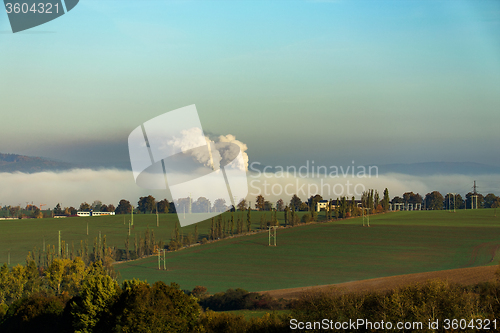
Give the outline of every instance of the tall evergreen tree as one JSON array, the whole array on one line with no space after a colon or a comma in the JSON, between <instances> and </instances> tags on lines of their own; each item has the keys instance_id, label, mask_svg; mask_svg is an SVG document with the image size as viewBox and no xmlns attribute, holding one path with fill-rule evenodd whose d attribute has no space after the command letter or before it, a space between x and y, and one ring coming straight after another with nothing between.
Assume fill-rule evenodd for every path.
<instances>
[{"instance_id":1,"label":"tall evergreen tree","mask_svg":"<svg viewBox=\"0 0 500 333\"><path fill-rule=\"evenodd\" d=\"M251 229L251 210L249 206L247 214L247 231L249 232Z\"/></svg>"},{"instance_id":2,"label":"tall evergreen tree","mask_svg":"<svg viewBox=\"0 0 500 333\"><path fill-rule=\"evenodd\" d=\"M212 240L216 239L215 238L215 229L214 218L212 217L211 221L210 238Z\"/></svg>"},{"instance_id":3,"label":"tall evergreen tree","mask_svg":"<svg viewBox=\"0 0 500 333\"><path fill-rule=\"evenodd\" d=\"M284 209L284 222L285 228L288 224L288 221L289 209L287 205Z\"/></svg>"},{"instance_id":4,"label":"tall evergreen tree","mask_svg":"<svg viewBox=\"0 0 500 333\"><path fill-rule=\"evenodd\" d=\"M384 192L384 196L382 202L382 206L384 211L390 210L389 209L390 200L389 196L389 192L387 188L385 188Z\"/></svg>"}]
</instances>

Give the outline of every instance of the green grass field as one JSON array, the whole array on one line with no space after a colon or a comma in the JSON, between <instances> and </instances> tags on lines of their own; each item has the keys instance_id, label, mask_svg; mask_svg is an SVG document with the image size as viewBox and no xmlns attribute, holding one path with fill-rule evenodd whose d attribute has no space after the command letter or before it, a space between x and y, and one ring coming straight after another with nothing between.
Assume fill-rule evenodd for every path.
<instances>
[{"instance_id":1,"label":"green grass field","mask_svg":"<svg viewBox=\"0 0 500 333\"><path fill-rule=\"evenodd\" d=\"M39 249L43 247L43 243L57 246L58 242L58 231L61 230L61 238L71 246L74 242L75 251L80 249L80 241L88 241L89 250L92 251L93 241L99 234L106 235L107 245L123 249L128 232L128 225L131 215L117 215L115 216L87 217L77 217L57 219L49 218L42 219L6 220L0 220L0 263L7 262L10 253L10 264L24 263L27 255L35 246ZM163 240L167 244L170 240L172 231L177 221L177 214L159 214L159 227L157 227L156 214L135 214L134 219L134 226L131 230L131 250L133 246L135 234L144 236L144 232L148 227L155 232L155 241ZM271 213L251 211L252 229L259 228L261 214L265 214L267 220L271 220ZM199 239L207 237L211 226L211 220L198 223ZM195 226L191 225L180 229L183 234L194 233ZM235 212L235 229L238 216L246 222L246 212ZM224 213L223 217L228 221L231 217L231 213ZM283 224L283 213L278 213L278 219ZM88 223L89 233L87 237L87 222Z\"/></svg>"},{"instance_id":2,"label":"green grass field","mask_svg":"<svg viewBox=\"0 0 500 333\"><path fill-rule=\"evenodd\" d=\"M480 209L455 212L435 211L397 212L371 216L370 221L371 227L362 227L361 217L326 223L313 224L278 230L278 247L269 247L267 232L243 237L236 237L167 254L167 271L157 270L157 257L152 257L115 265L123 279L138 278L152 282L160 280L179 283L183 289L191 289L197 285L205 286L212 293L238 287L253 291L259 291L329 284L387 276L492 264L497 264L496 252L500 244L500 217L494 217L494 209ZM129 214L106 217L84 217L60 219L0 220L0 262L6 262L10 252L11 264L23 263L27 254L34 246L41 247L45 238L45 244L57 245L58 230L61 230L62 239L80 249L80 240L87 239L91 251L94 239L100 233L107 236L107 245L123 248L128 231ZM156 227L156 215L135 215L131 238L136 234L143 234L147 227L155 231L155 239L168 242L177 219L175 214L160 215L160 227ZM207 236L211 222L205 221L198 224L200 239ZM252 211L252 229L258 229L260 222L261 212ZM180 229L185 234L194 231L194 225ZM235 218L246 219L246 212L236 212ZM225 213L223 218L230 219L230 213ZM89 224L89 236L85 234ZM269 211L265 216L270 219Z\"/></svg>"},{"instance_id":3,"label":"green grass field","mask_svg":"<svg viewBox=\"0 0 500 333\"><path fill-rule=\"evenodd\" d=\"M212 293L238 287L253 291L260 291L330 284L388 276L493 264L497 264L497 251L500 245L500 217L496 218L493 210L483 210L450 212L444 211L397 212L374 216L370 220L371 227L362 227L362 219L356 218L327 223L315 224L278 230L278 247L268 247L268 235L264 233L246 237L238 237L191 248L167 254L167 271L157 270L157 258L153 257L116 265L123 279L138 278L152 282L160 280L179 283L183 289L191 289L197 285L205 286Z\"/></svg>"}]
</instances>

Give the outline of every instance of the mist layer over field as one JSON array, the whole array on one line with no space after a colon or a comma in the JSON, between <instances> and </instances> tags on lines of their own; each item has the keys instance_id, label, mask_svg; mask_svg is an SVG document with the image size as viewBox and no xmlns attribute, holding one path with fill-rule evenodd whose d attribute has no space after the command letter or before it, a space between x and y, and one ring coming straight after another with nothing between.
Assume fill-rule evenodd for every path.
<instances>
[{"instance_id":1,"label":"mist layer over field","mask_svg":"<svg viewBox=\"0 0 500 333\"><path fill-rule=\"evenodd\" d=\"M410 191L424 195L435 190L440 191L443 195L449 192L459 193L463 195L472 190L473 180L477 181L479 192L484 194L498 192L498 184L500 184L500 175L444 175L416 176L401 174L389 174L360 177L350 175L335 177L326 176L302 177L300 175L260 173L251 171L247 173L249 188L248 200L253 201L257 195L262 194L268 200L274 201L280 198L287 202L294 193L303 199L319 192L324 198L335 198L345 195L358 198L363 190L372 188L382 192L387 186L391 197ZM28 202L38 204L43 203L50 207L54 207L58 202L67 207L72 206L77 207L83 202L92 202L97 199L107 204L116 204L122 199L130 200L133 204L142 196L151 194L158 199L171 199L169 191L143 189L135 184L132 172L128 171L112 169L93 170L89 169L75 169L70 171L58 172L44 172L28 174L22 173L0 173L0 205L24 205Z\"/></svg>"}]
</instances>

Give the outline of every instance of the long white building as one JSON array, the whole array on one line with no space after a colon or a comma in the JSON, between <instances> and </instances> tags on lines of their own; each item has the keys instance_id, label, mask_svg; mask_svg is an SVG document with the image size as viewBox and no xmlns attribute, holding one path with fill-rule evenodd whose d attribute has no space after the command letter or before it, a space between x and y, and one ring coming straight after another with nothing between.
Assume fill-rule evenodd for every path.
<instances>
[{"instance_id":1,"label":"long white building","mask_svg":"<svg viewBox=\"0 0 500 333\"><path fill-rule=\"evenodd\" d=\"M102 216L115 215L115 212L94 212L78 211L77 214L77 216Z\"/></svg>"}]
</instances>

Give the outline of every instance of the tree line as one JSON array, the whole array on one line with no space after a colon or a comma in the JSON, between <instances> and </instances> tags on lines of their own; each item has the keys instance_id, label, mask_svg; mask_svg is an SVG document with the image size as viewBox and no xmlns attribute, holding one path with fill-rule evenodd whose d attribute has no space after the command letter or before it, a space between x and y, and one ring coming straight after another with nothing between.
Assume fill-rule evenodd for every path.
<instances>
[{"instance_id":1,"label":"tree line","mask_svg":"<svg viewBox=\"0 0 500 333\"><path fill-rule=\"evenodd\" d=\"M476 200L473 196L477 196L477 208L496 208L500 206L500 198L491 192L485 196L480 193L467 192L464 199L461 194L448 193L444 196L438 191L433 191L428 193L423 198L419 193L407 192L401 196L397 196L392 199L391 203L412 204L421 204L423 209L429 210L458 209L470 209L476 206Z\"/></svg>"},{"instance_id":2,"label":"tree line","mask_svg":"<svg viewBox=\"0 0 500 333\"><path fill-rule=\"evenodd\" d=\"M251 209L249 200L241 199L234 207L223 199L216 199L213 204L205 197L200 197L195 200L189 197L180 199L175 203L166 199L158 200L151 195L140 197L135 207L127 199L121 199L116 206L112 204L104 204L100 200L96 200L90 204L86 202L81 203L78 209L72 206L63 208L59 202L53 209L44 211L39 207L29 203L24 208L20 206L6 206L0 207L0 217L33 218L44 218L56 215L69 216L75 216L77 211L112 212L116 214L123 214L140 213L144 214L161 213L174 213L178 212L193 213L222 212L229 210L233 211L237 210L242 211ZM453 209L469 209L476 206L476 200L473 196L477 195L477 208L496 208L500 206L500 198L492 193L486 195L470 192L464 195L448 193L444 196L438 191L433 191L423 196L419 193L407 192L400 196L396 196L389 200L387 187L381 198L378 191L373 189L363 192L362 196L359 201L354 198L340 197L334 201L330 198L328 204L335 208L341 204L341 209L335 213L335 218L342 218L348 216L357 216L361 213L352 207L355 201L358 207L361 201L362 208L367 208L374 212L389 211L389 204L421 204L423 209L430 210ZM295 193L288 204L281 198L274 203L266 199L261 195L257 196L255 200L254 209L261 211L285 211L287 206L289 211L310 211L311 219L315 220L314 212L317 202L324 200L320 194L312 195L304 201Z\"/></svg>"}]
</instances>

